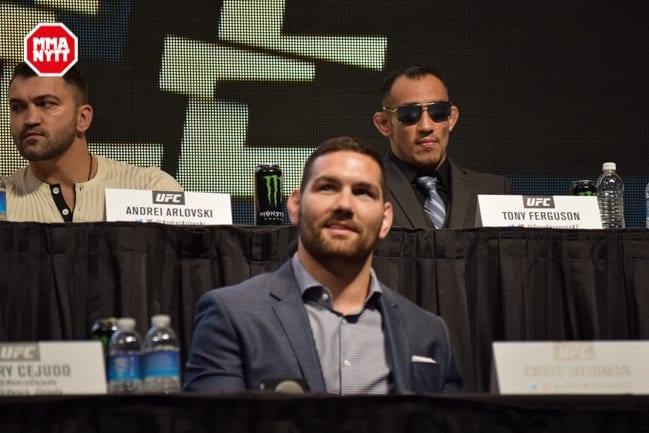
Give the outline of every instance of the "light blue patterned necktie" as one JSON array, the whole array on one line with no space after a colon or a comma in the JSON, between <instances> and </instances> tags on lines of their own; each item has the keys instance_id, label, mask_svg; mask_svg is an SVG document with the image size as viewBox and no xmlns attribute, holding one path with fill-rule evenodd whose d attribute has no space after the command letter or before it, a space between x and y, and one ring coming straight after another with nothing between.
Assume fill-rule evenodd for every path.
<instances>
[{"instance_id":1,"label":"light blue patterned necktie","mask_svg":"<svg viewBox=\"0 0 649 433\"><path fill-rule=\"evenodd\" d=\"M427 195L424 205L424 210L431 220L437 230L443 226L446 214L445 206L437 190L438 179L436 177L426 176L421 176L416 179L418 184Z\"/></svg>"}]
</instances>

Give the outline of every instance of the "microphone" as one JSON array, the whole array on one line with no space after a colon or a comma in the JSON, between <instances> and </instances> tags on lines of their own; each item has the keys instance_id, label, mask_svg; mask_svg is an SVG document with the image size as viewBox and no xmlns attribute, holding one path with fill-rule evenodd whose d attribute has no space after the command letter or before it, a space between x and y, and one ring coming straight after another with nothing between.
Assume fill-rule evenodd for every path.
<instances>
[{"instance_id":1,"label":"microphone","mask_svg":"<svg viewBox=\"0 0 649 433\"><path fill-rule=\"evenodd\" d=\"M301 394L308 392L309 388L304 379L300 379L277 378L275 379L265 379L261 381L260 390L289 394Z\"/></svg>"}]
</instances>

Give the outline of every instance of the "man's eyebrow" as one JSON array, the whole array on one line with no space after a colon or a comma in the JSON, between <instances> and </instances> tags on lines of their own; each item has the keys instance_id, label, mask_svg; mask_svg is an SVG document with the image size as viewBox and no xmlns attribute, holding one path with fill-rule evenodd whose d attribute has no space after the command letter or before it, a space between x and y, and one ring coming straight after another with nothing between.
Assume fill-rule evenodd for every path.
<instances>
[{"instance_id":1,"label":"man's eyebrow","mask_svg":"<svg viewBox=\"0 0 649 433\"><path fill-rule=\"evenodd\" d=\"M9 99L9 102L21 102L27 100L40 101L47 98L52 98L58 100L62 99L61 98L54 94L50 93L44 93L46 94L39 95L34 97L30 99L28 99L13 97Z\"/></svg>"},{"instance_id":2,"label":"man's eyebrow","mask_svg":"<svg viewBox=\"0 0 649 433\"><path fill-rule=\"evenodd\" d=\"M321 175L323 176L316 177L314 180L314 182L320 182L324 181L333 182L338 182L338 180L335 176L327 175Z\"/></svg>"},{"instance_id":3,"label":"man's eyebrow","mask_svg":"<svg viewBox=\"0 0 649 433\"><path fill-rule=\"evenodd\" d=\"M379 191L381 190L380 186L374 183L361 181L363 182L354 183L356 184L352 185L356 188L362 188L373 191Z\"/></svg>"},{"instance_id":4,"label":"man's eyebrow","mask_svg":"<svg viewBox=\"0 0 649 433\"><path fill-rule=\"evenodd\" d=\"M368 181L360 181L358 182L354 182L352 185L353 188L363 188L375 190L373 189L380 189L380 186ZM340 183L341 181L340 179L334 176L328 175L324 175L314 179L314 184L325 182L332 183Z\"/></svg>"},{"instance_id":5,"label":"man's eyebrow","mask_svg":"<svg viewBox=\"0 0 649 433\"><path fill-rule=\"evenodd\" d=\"M354 184L356 186L373 188L378 186L374 183L366 181L361 181Z\"/></svg>"}]
</instances>

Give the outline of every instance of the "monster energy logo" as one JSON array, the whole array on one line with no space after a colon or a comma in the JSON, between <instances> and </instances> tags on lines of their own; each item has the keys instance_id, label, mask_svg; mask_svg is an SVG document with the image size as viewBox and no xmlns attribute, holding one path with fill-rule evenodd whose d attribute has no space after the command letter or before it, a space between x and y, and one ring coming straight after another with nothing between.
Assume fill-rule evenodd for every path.
<instances>
[{"instance_id":1,"label":"monster energy logo","mask_svg":"<svg viewBox=\"0 0 649 433\"><path fill-rule=\"evenodd\" d=\"M280 175L269 175L267 176L263 176L263 178L266 182L266 186L267 196L268 203L274 207L278 207L280 199Z\"/></svg>"}]
</instances>

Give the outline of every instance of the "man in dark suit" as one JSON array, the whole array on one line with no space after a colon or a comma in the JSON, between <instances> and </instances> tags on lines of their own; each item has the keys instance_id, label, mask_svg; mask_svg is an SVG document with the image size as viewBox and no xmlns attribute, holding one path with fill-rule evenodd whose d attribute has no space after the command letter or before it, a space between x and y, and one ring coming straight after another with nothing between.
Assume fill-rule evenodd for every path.
<instances>
[{"instance_id":1,"label":"man in dark suit","mask_svg":"<svg viewBox=\"0 0 649 433\"><path fill-rule=\"evenodd\" d=\"M440 75L428 66L410 66L394 73L385 81L381 89L382 111L374 113L373 120L378 131L390 141L391 150L385 159L385 170L388 192L387 198L394 206L394 226L412 228L459 228L475 226L478 194L511 194L511 183L502 176L476 172L456 165L446 156L450 132L454 129L459 117L459 108L450 102L447 89ZM425 176L433 178L437 195L429 199L428 189L418 179ZM434 206L427 204L427 199L439 203L438 224L425 208Z\"/></svg>"},{"instance_id":2,"label":"man in dark suit","mask_svg":"<svg viewBox=\"0 0 649 433\"><path fill-rule=\"evenodd\" d=\"M460 391L462 384L445 322L439 317L422 309L379 282L372 268L372 253L377 241L388 235L392 220L392 205L385 200L385 183L381 158L369 145L347 136L328 140L319 145L306 162L300 189L293 192L286 203L291 221L298 224L298 249L294 256L273 273L259 275L234 286L213 290L204 294L198 302L194 334L187 363L184 390L203 392L233 392L259 389L265 384L282 380L302 381L310 391L344 395L353 394L418 393Z\"/></svg>"}]
</instances>

